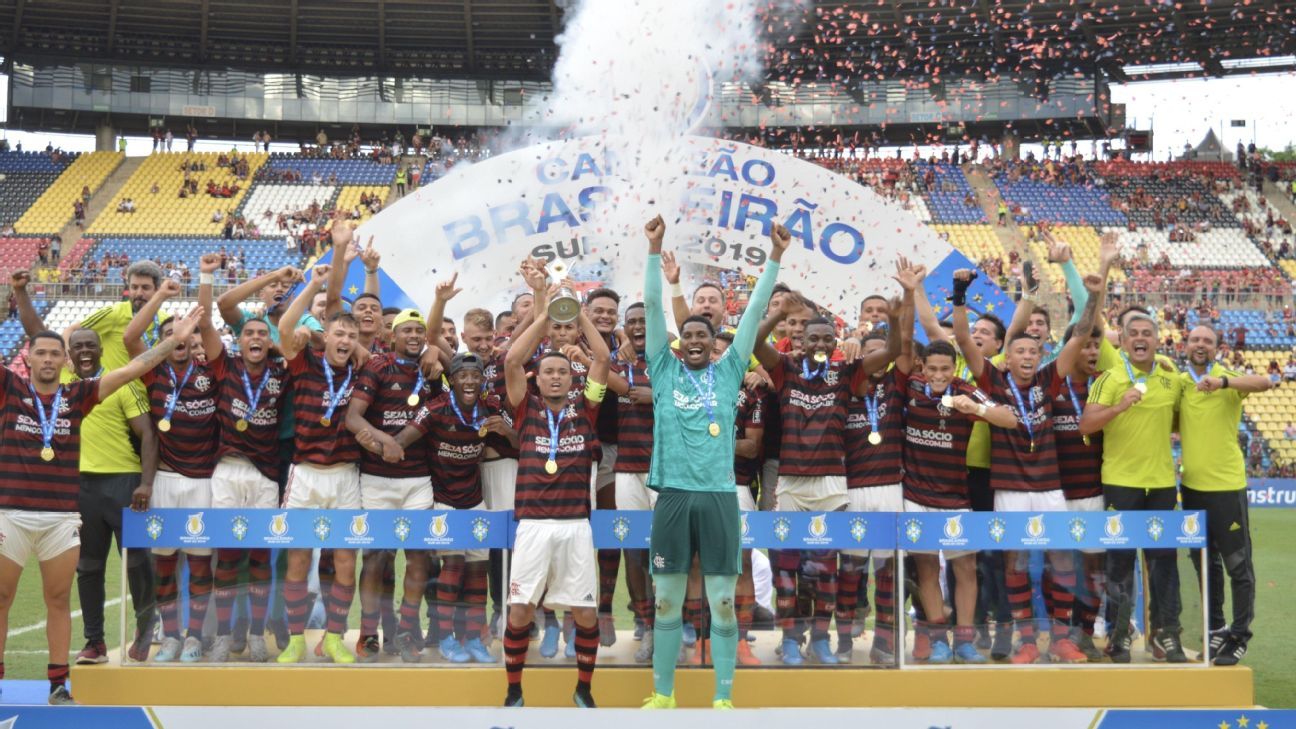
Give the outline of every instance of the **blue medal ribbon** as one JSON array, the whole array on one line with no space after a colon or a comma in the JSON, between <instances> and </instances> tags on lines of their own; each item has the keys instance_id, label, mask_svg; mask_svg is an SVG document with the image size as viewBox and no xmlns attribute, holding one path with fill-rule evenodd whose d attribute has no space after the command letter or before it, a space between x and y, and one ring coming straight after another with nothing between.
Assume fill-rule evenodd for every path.
<instances>
[{"instance_id":1,"label":"blue medal ribbon","mask_svg":"<svg viewBox=\"0 0 1296 729\"><path fill-rule=\"evenodd\" d=\"M42 458L47 461L52 459L52 441L62 400L63 386L59 386L52 400L50 413L46 413L39 396L33 384L28 382L33 399L33 405L37 413L42 435ZM50 457L46 458L47 453Z\"/></svg>"},{"instance_id":2,"label":"blue medal ribbon","mask_svg":"<svg viewBox=\"0 0 1296 729\"><path fill-rule=\"evenodd\" d=\"M1030 397L1031 411L1027 411L1025 404L1019 389L1011 373L1008 373L1005 378L1014 397L1022 421L1026 427L1030 441L1030 452L1035 452L1035 441L1033 433L1033 427L1030 420L1030 414L1036 406L1036 402L1033 390L1030 393Z\"/></svg>"},{"instance_id":3,"label":"blue medal ribbon","mask_svg":"<svg viewBox=\"0 0 1296 729\"><path fill-rule=\"evenodd\" d=\"M1196 384L1200 384L1201 379L1209 375L1212 365L1209 361L1206 366L1206 370L1204 374L1200 376L1196 374L1191 362L1190 362L1186 368L1188 373L1194 382Z\"/></svg>"},{"instance_id":4,"label":"blue medal ribbon","mask_svg":"<svg viewBox=\"0 0 1296 729\"><path fill-rule=\"evenodd\" d=\"M1071 402L1075 411L1077 419L1081 417L1083 410L1078 398L1074 391L1070 375L1065 377L1065 382ZM1093 377L1087 378L1087 390L1092 387ZM1086 446L1090 444L1089 436L1085 435L1082 440Z\"/></svg>"},{"instance_id":5,"label":"blue medal ribbon","mask_svg":"<svg viewBox=\"0 0 1296 729\"><path fill-rule=\"evenodd\" d=\"M425 382L425 376L417 360L412 361L399 358L394 359L399 365L408 366L412 365L416 367L417 377L416 382L413 388L412 394L417 396L423 389Z\"/></svg>"},{"instance_id":6,"label":"blue medal ribbon","mask_svg":"<svg viewBox=\"0 0 1296 729\"><path fill-rule=\"evenodd\" d=\"M177 383L176 371L168 362L167 367L173 389L167 398L163 420L170 421L179 399L182 389L188 382L192 374L195 362L191 359L181 380Z\"/></svg>"},{"instance_id":7,"label":"blue medal ribbon","mask_svg":"<svg viewBox=\"0 0 1296 729\"><path fill-rule=\"evenodd\" d=\"M246 368L241 371L241 375L247 401L247 409L244 420L250 420L255 413L264 390L269 378L270 369L267 365L264 372L261 380L254 393Z\"/></svg>"},{"instance_id":8,"label":"blue medal ribbon","mask_svg":"<svg viewBox=\"0 0 1296 729\"><path fill-rule=\"evenodd\" d=\"M465 426L470 427L474 430L480 429L484 423L484 418L478 420L478 408L479 402L475 402L472 411L472 423L468 422L464 417L457 403L457 399L452 391L449 398L452 409L456 415L460 423Z\"/></svg>"},{"instance_id":9,"label":"blue medal ribbon","mask_svg":"<svg viewBox=\"0 0 1296 729\"><path fill-rule=\"evenodd\" d=\"M801 364L804 379L808 381L822 378L827 371L831 363L827 358L816 370L812 371L809 366L809 355L802 358Z\"/></svg>"},{"instance_id":10,"label":"blue medal ribbon","mask_svg":"<svg viewBox=\"0 0 1296 729\"><path fill-rule=\"evenodd\" d=\"M1122 351L1121 358L1131 384L1142 392L1146 392L1148 376L1146 375L1136 376L1135 371L1127 354ZM1138 387L1142 384L1142 388Z\"/></svg>"},{"instance_id":11,"label":"blue medal ribbon","mask_svg":"<svg viewBox=\"0 0 1296 729\"><path fill-rule=\"evenodd\" d=\"M142 336L147 348L151 348L160 340L160 335L159 330L161 323L160 313L155 315L153 322L143 333Z\"/></svg>"},{"instance_id":12,"label":"blue medal ribbon","mask_svg":"<svg viewBox=\"0 0 1296 729\"><path fill-rule=\"evenodd\" d=\"M879 414L878 397L867 393L864 397L871 433L869 438L870 442L874 444L880 443L881 437L879 430Z\"/></svg>"},{"instance_id":13,"label":"blue medal ribbon","mask_svg":"<svg viewBox=\"0 0 1296 729\"><path fill-rule=\"evenodd\" d=\"M707 368L706 374L701 382L688 367L684 367L684 372L693 384L706 411L710 422L708 429L713 436L718 436L719 430L715 417L714 408L712 401L714 394L715 374L714 363L710 363ZM703 389L703 381L707 387Z\"/></svg>"},{"instance_id":14,"label":"blue medal ribbon","mask_svg":"<svg viewBox=\"0 0 1296 729\"><path fill-rule=\"evenodd\" d=\"M331 418L343 393L349 385L352 377L352 365L348 364L346 377L340 386L335 390L333 386L334 379L331 364L323 359L322 366L327 384L325 397L326 411L320 422L327 426L331 423Z\"/></svg>"},{"instance_id":15,"label":"blue medal ribbon","mask_svg":"<svg viewBox=\"0 0 1296 729\"><path fill-rule=\"evenodd\" d=\"M550 437L548 464L546 464L546 469L552 476L556 471L556 457L558 452L560 436L560 431L561 425L567 413L567 409L565 404L556 417L550 408L546 406L545 409ZM453 395L451 399L453 403Z\"/></svg>"}]
</instances>

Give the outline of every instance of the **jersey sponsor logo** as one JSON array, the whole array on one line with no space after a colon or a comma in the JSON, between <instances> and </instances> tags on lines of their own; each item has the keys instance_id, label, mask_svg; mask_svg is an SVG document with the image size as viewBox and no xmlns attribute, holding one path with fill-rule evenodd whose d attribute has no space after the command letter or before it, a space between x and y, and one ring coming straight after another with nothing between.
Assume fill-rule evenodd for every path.
<instances>
[{"instance_id":1,"label":"jersey sponsor logo","mask_svg":"<svg viewBox=\"0 0 1296 729\"><path fill-rule=\"evenodd\" d=\"M1056 410L1052 420L1053 424L1053 430L1056 432L1079 432L1079 417L1072 415L1068 415L1056 414Z\"/></svg>"},{"instance_id":2,"label":"jersey sponsor logo","mask_svg":"<svg viewBox=\"0 0 1296 729\"><path fill-rule=\"evenodd\" d=\"M789 393L789 406L809 410L815 410L823 408L831 408L835 406L838 394L834 391L818 394L805 392L799 389L792 389Z\"/></svg>"},{"instance_id":3,"label":"jersey sponsor logo","mask_svg":"<svg viewBox=\"0 0 1296 729\"><path fill-rule=\"evenodd\" d=\"M906 441L915 445L944 449L953 449L953 435L946 431L924 429L906 425Z\"/></svg>"},{"instance_id":4,"label":"jersey sponsor logo","mask_svg":"<svg viewBox=\"0 0 1296 729\"><path fill-rule=\"evenodd\" d=\"M163 532L164 522L162 517L158 515L151 515L146 519L145 526L146 534L154 541L158 540Z\"/></svg>"}]
</instances>

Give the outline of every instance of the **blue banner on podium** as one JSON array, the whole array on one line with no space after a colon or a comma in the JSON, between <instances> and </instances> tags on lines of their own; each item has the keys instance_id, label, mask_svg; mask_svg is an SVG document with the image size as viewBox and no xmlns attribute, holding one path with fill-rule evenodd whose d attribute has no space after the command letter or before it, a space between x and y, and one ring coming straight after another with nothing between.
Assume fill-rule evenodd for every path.
<instances>
[{"instance_id":1,"label":"blue banner on podium","mask_svg":"<svg viewBox=\"0 0 1296 729\"><path fill-rule=\"evenodd\" d=\"M961 512L906 513L898 515L900 549L924 551L947 550L1005 550L1183 548L1200 549L1206 547L1206 531L1203 513L1199 511L1143 511L1101 512Z\"/></svg>"},{"instance_id":2,"label":"blue banner on podium","mask_svg":"<svg viewBox=\"0 0 1296 729\"><path fill-rule=\"evenodd\" d=\"M813 550L854 549L894 549L896 534L896 514L875 512L743 512L742 544L744 548L804 549Z\"/></svg>"},{"instance_id":3,"label":"blue banner on podium","mask_svg":"<svg viewBox=\"0 0 1296 729\"><path fill-rule=\"evenodd\" d=\"M273 548L470 549L509 548L512 512L458 511L231 509L153 509L141 513L125 509L123 513L122 544L128 548Z\"/></svg>"}]
</instances>

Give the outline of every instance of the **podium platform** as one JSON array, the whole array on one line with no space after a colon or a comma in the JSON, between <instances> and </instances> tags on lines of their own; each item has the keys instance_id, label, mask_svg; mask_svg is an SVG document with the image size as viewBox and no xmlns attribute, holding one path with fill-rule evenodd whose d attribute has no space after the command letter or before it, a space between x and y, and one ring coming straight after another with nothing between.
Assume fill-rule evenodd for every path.
<instances>
[{"instance_id":1,"label":"podium platform","mask_svg":"<svg viewBox=\"0 0 1296 729\"><path fill-rule=\"evenodd\" d=\"M741 708L806 707L1014 707L1043 708L1101 706L1113 708L1226 708L1254 706L1253 676L1249 667L1209 668L1148 663L1059 666L948 666L904 671L867 665L867 641L857 640L854 665L784 668L774 654L775 634L760 631L752 650L765 666L738 668L733 701ZM72 667L72 691L81 704L124 706L500 706L507 686L502 664L445 665L431 648L420 664L405 664L388 655L375 664L338 666L314 658L295 667L244 663L176 665L142 664L122 665L115 651L109 664ZM601 707L638 707L651 690L651 667L634 665L633 654L638 645L629 631L620 631L614 647L600 647L600 663L594 675L594 694ZM533 642L524 678L527 707L570 707L576 676L574 659L540 657ZM677 699L681 707L710 707L714 678L710 668L681 666L677 676ZM308 631L309 648L319 641L319 631ZM352 630L347 645L353 646L357 635Z\"/></svg>"}]
</instances>

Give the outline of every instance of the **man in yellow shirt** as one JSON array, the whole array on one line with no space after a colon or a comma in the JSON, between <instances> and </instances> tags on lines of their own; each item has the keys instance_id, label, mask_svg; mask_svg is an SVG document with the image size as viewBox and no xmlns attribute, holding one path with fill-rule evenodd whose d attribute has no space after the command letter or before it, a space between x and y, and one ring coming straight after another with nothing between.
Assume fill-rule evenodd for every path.
<instances>
[{"instance_id":1,"label":"man in yellow shirt","mask_svg":"<svg viewBox=\"0 0 1296 729\"><path fill-rule=\"evenodd\" d=\"M1180 407L1179 426L1183 446L1182 479L1183 509L1205 511L1208 541L1210 655L1215 665L1236 665L1246 653L1255 603L1255 577L1250 540L1245 461L1237 436L1242 413L1242 402L1250 393L1267 391L1271 385L1265 375L1246 375L1227 369L1215 361L1219 335L1208 326L1198 325L1187 335L1188 369L1180 376L1184 394ZM1228 572L1232 601L1232 624L1225 626L1223 573ZM1190 552L1199 575L1203 568L1198 550Z\"/></svg>"},{"instance_id":2,"label":"man in yellow shirt","mask_svg":"<svg viewBox=\"0 0 1296 729\"><path fill-rule=\"evenodd\" d=\"M1157 365L1157 325L1148 315L1130 313L1122 327L1119 365L1104 372L1093 384L1079 426L1083 436L1103 431L1102 479L1105 505L1108 510L1173 510L1177 503L1175 467L1170 440L1183 389L1178 374L1169 372ZM1151 638L1154 648L1164 653L1168 662L1187 662L1179 641L1181 604L1178 568L1175 549L1145 550L1149 566L1153 610L1152 623L1159 628ZM1111 550L1107 556L1108 596L1116 611L1115 624L1107 650L1114 663L1129 663L1131 638L1129 625L1134 593L1133 574L1135 550Z\"/></svg>"},{"instance_id":3,"label":"man in yellow shirt","mask_svg":"<svg viewBox=\"0 0 1296 729\"><path fill-rule=\"evenodd\" d=\"M102 365L109 371L125 365L130 359L124 343L123 332L136 312L149 301L160 285L163 273L157 263L147 260L133 262L126 270L126 300L102 308L90 314L81 322L70 325L62 334L71 347L71 335L79 329L89 329L96 332L102 345ZM147 329L143 337L146 347L152 347L160 339L160 317L155 317L153 324Z\"/></svg>"}]
</instances>

